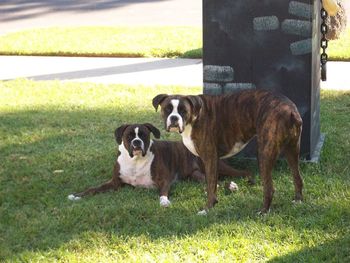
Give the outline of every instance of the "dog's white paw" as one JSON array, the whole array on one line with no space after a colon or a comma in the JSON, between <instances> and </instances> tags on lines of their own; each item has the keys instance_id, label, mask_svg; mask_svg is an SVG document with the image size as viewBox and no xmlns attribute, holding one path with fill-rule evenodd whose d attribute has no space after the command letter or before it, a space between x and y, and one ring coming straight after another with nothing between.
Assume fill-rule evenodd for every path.
<instances>
[{"instance_id":1,"label":"dog's white paw","mask_svg":"<svg viewBox=\"0 0 350 263\"><path fill-rule=\"evenodd\" d=\"M72 201L76 201L81 199L81 197L73 195L74 194L70 194L69 196L68 194L68 199Z\"/></svg>"},{"instance_id":2,"label":"dog's white paw","mask_svg":"<svg viewBox=\"0 0 350 263\"><path fill-rule=\"evenodd\" d=\"M163 207L168 207L172 204L171 203L167 196L160 196L160 205Z\"/></svg>"},{"instance_id":3,"label":"dog's white paw","mask_svg":"<svg viewBox=\"0 0 350 263\"><path fill-rule=\"evenodd\" d=\"M270 209L266 211L263 211L261 210L257 212L257 215L260 216L266 216L270 213Z\"/></svg>"},{"instance_id":4,"label":"dog's white paw","mask_svg":"<svg viewBox=\"0 0 350 263\"><path fill-rule=\"evenodd\" d=\"M208 194L206 190L204 190L204 193L207 195ZM221 185L217 184L217 188L220 188L220 186Z\"/></svg>"},{"instance_id":5,"label":"dog's white paw","mask_svg":"<svg viewBox=\"0 0 350 263\"><path fill-rule=\"evenodd\" d=\"M229 187L228 187L231 192L238 191L238 186L235 182L231 181L229 185Z\"/></svg>"},{"instance_id":6,"label":"dog's white paw","mask_svg":"<svg viewBox=\"0 0 350 263\"><path fill-rule=\"evenodd\" d=\"M208 211L204 209L204 210L199 211L197 214L198 215L202 216L206 216L208 213Z\"/></svg>"},{"instance_id":7,"label":"dog's white paw","mask_svg":"<svg viewBox=\"0 0 350 263\"><path fill-rule=\"evenodd\" d=\"M302 200L292 200L292 203L298 205L298 204L302 204Z\"/></svg>"}]
</instances>

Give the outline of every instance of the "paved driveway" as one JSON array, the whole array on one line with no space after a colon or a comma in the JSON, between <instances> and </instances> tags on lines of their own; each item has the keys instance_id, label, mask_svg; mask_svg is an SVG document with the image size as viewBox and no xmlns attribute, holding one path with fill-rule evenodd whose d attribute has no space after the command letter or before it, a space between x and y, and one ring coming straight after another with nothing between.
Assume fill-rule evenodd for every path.
<instances>
[{"instance_id":1,"label":"paved driveway","mask_svg":"<svg viewBox=\"0 0 350 263\"><path fill-rule=\"evenodd\" d=\"M187 25L202 26L202 0L102 0L98 1L88 0L7 0L0 0L0 34L25 29L37 27L62 26L99 25L106 25L110 26L117 25Z\"/></svg>"}]
</instances>

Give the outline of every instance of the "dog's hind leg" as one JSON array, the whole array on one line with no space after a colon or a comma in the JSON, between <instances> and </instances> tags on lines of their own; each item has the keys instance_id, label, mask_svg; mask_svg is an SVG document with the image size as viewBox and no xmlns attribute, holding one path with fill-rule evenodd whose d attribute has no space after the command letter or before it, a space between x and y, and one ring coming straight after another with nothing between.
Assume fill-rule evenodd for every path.
<instances>
[{"instance_id":1,"label":"dog's hind leg","mask_svg":"<svg viewBox=\"0 0 350 263\"><path fill-rule=\"evenodd\" d=\"M248 171L244 171L235 169L221 160L219 160L218 165L219 178L221 176L238 177L242 177L247 178L249 184L253 185L255 182L254 177L252 173Z\"/></svg>"},{"instance_id":2,"label":"dog's hind leg","mask_svg":"<svg viewBox=\"0 0 350 263\"><path fill-rule=\"evenodd\" d=\"M272 178L272 171L278 157L279 153L277 133L272 132L267 135L258 137L258 157L259 171L263 186L263 206L260 212L263 214L269 212L270 206L273 198L274 190Z\"/></svg>"},{"instance_id":3,"label":"dog's hind leg","mask_svg":"<svg viewBox=\"0 0 350 263\"><path fill-rule=\"evenodd\" d=\"M299 165L300 142L299 140L295 141L296 140L292 141L286 146L285 151L285 157L292 172L295 190L295 195L294 200L295 202L299 202L303 200L302 190L303 186L303 182L302 178L300 174Z\"/></svg>"},{"instance_id":4,"label":"dog's hind leg","mask_svg":"<svg viewBox=\"0 0 350 263\"><path fill-rule=\"evenodd\" d=\"M289 130L290 135L290 139L287 144L285 148L285 156L289 166L292 172L295 189L295 196L294 201L299 202L303 200L302 190L303 186L303 183L299 168L300 144L302 128L302 120L300 116L295 113L291 113L291 126Z\"/></svg>"},{"instance_id":5,"label":"dog's hind leg","mask_svg":"<svg viewBox=\"0 0 350 263\"><path fill-rule=\"evenodd\" d=\"M203 173L199 170L195 170L191 173L190 178L191 178L196 181L201 183L205 182L205 174Z\"/></svg>"}]
</instances>

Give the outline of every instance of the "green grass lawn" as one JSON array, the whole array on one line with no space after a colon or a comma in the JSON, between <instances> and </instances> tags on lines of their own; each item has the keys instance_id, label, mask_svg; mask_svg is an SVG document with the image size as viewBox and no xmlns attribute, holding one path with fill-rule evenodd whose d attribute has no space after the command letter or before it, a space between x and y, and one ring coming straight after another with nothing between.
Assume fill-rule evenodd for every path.
<instances>
[{"instance_id":1,"label":"green grass lawn","mask_svg":"<svg viewBox=\"0 0 350 263\"><path fill-rule=\"evenodd\" d=\"M201 28L193 27L62 27L58 28L50 28L30 30L23 31L0 36L0 55L47 55L70 56L98 56L121 57L169 57L198 58L202 58L202 32ZM350 27L343 35L340 40L330 41L328 52L330 60L350 60Z\"/></svg>"},{"instance_id":2,"label":"green grass lawn","mask_svg":"<svg viewBox=\"0 0 350 263\"><path fill-rule=\"evenodd\" d=\"M47 55L70 56L100 56L123 57L185 57L197 58L202 56L202 33L201 28L191 27L100 27L70 27L48 28L23 31L0 36L0 54L13 55Z\"/></svg>"},{"instance_id":3,"label":"green grass lawn","mask_svg":"<svg viewBox=\"0 0 350 263\"><path fill-rule=\"evenodd\" d=\"M194 182L180 182L173 187L171 193L172 206L166 209L160 207L156 190L124 188L118 192L111 192L86 198L77 202L72 202L67 199L68 194L105 181L111 177L112 167L115 160L116 146L113 134L116 127L124 123L139 122L150 122L162 129L162 139L177 139L165 133L159 113L154 112L150 101L157 93L201 93L200 88L173 87L156 86L152 87L71 83L18 80L0 83L0 261L19 262L188 262L350 262L350 184L349 175L350 121L350 92L323 91L321 98L321 117L322 131L327 134L320 164L302 163L301 168L305 183L305 203L298 205L292 205L293 189L292 178L285 162L279 161L273 173L276 190L271 213L263 217L256 214L262 203L262 190L259 178L257 186L249 186L242 180L236 180L241 190L231 195L226 195L223 187L219 187L219 204L205 217L197 216L195 212L205 203L205 194L202 186ZM236 167L249 169L257 174L256 161L234 160ZM220 185L230 180L225 178Z\"/></svg>"}]
</instances>

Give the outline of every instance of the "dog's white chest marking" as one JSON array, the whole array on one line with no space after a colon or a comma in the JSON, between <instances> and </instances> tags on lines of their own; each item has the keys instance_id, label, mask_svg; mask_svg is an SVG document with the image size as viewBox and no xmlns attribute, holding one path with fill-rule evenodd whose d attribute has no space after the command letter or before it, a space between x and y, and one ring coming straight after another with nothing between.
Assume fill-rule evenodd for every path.
<instances>
[{"instance_id":1,"label":"dog's white chest marking","mask_svg":"<svg viewBox=\"0 0 350 263\"><path fill-rule=\"evenodd\" d=\"M148 188L156 187L152 179L151 172L151 165L154 159L154 155L149 149L144 157L142 156L135 156L132 158L130 157L128 152L122 143L119 147L120 155L118 158L118 162L120 166L120 177L123 182L130 185ZM150 146L151 148L152 142L151 140Z\"/></svg>"},{"instance_id":2,"label":"dog's white chest marking","mask_svg":"<svg viewBox=\"0 0 350 263\"><path fill-rule=\"evenodd\" d=\"M184 144L189 151L193 154L197 156L199 156L195 148L194 143L191 137L192 130L192 126L189 124L187 125L186 125L183 133L181 133L182 139Z\"/></svg>"},{"instance_id":3,"label":"dog's white chest marking","mask_svg":"<svg viewBox=\"0 0 350 263\"><path fill-rule=\"evenodd\" d=\"M220 158L220 159L224 159L232 156L236 154L242 150L248 143L238 142L236 143L235 143L231 150L230 151L230 152L225 155L221 157Z\"/></svg>"}]
</instances>

